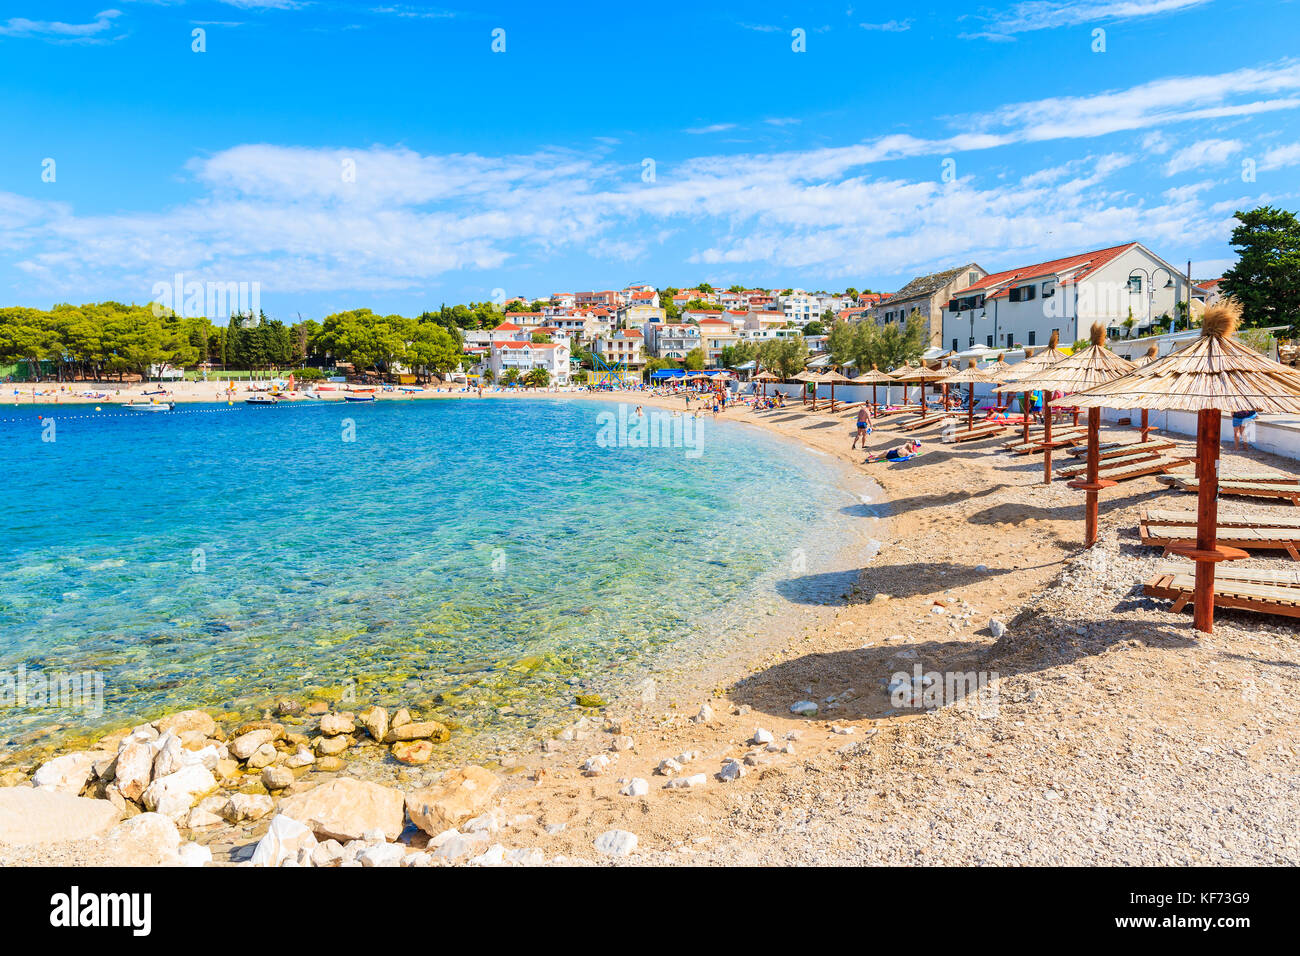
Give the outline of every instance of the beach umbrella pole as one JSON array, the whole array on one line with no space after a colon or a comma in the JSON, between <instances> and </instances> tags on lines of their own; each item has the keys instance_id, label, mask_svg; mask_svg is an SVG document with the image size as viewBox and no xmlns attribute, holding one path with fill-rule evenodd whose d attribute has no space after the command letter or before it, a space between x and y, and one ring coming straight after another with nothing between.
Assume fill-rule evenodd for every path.
<instances>
[{"instance_id":1,"label":"beach umbrella pole","mask_svg":"<svg viewBox=\"0 0 1300 956\"><path fill-rule=\"evenodd\" d=\"M1023 443L1029 444L1030 420L1030 393L1022 392Z\"/></svg>"},{"instance_id":2,"label":"beach umbrella pole","mask_svg":"<svg viewBox=\"0 0 1300 956\"><path fill-rule=\"evenodd\" d=\"M1101 412L1100 408L1089 408L1088 413L1088 450L1086 475L1083 481L1070 481L1068 487L1085 490L1086 494L1085 517L1085 548L1091 547L1096 541L1098 536L1099 504L1099 490L1116 485L1115 481L1098 478L1100 457L1099 450L1099 436Z\"/></svg>"},{"instance_id":3,"label":"beach umbrella pole","mask_svg":"<svg viewBox=\"0 0 1300 956\"><path fill-rule=\"evenodd\" d=\"M1144 407L1141 411L1141 441L1145 442L1149 441L1149 410Z\"/></svg>"},{"instance_id":4,"label":"beach umbrella pole","mask_svg":"<svg viewBox=\"0 0 1300 956\"><path fill-rule=\"evenodd\" d=\"M969 386L968 415L968 431L973 430L973 417L975 398L975 383L970 381Z\"/></svg>"},{"instance_id":5,"label":"beach umbrella pole","mask_svg":"<svg viewBox=\"0 0 1300 956\"><path fill-rule=\"evenodd\" d=\"M1044 483L1049 485L1052 481L1051 465L1052 461L1052 420L1049 391L1043 390L1043 407L1045 431L1044 438Z\"/></svg>"}]
</instances>

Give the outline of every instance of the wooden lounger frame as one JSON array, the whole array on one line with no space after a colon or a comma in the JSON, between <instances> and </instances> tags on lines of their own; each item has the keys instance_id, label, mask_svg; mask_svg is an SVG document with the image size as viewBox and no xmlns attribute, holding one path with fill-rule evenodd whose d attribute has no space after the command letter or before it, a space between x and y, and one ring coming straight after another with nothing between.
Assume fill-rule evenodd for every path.
<instances>
[{"instance_id":1,"label":"wooden lounger frame","mask_svg":"<svg viewBox=\"0 0 1300 956\"><path fill-rule=\"evenodd\" d=\"M1108 481L1123 481L1151 475L1164 473L1171 468L1182 467L1192 464L1196 459L1167 456L1132 463L1131 467L1122 467L1107 469L1102 476Z\"/></svg>"},{"instance_id":2,"label":"wooden lounger frame","mask_svg":"<svg viewBox=\"0 0 1300 956\"><path fill-rule=\"evenodd\" d=\"M1041 432L1036 438L1032 438L1029 443L1018 442L1007 445L1007 449L1013 453L1022 455L1042 452L1048 444ZM1086 430L1080 429L1071 429L1053 435L1050 445L1054 448L1072 445L1080 438L1086 436Z\"/></svg>"},{"instance_id":3,"label":"wooden lounger frame","mask_svg":"<svg viewBox=\"0 0 1300 956\"><path fill-rule=\"evenodd\" d=\"M1293 529L1263 527L1259 528L1223 528L1217 538L1217 544L1248 550L1285 550L1294 561L1300 561L1300 533ZM1154 530L1145 521L1138 525L1140 538L1144 545L1164 548L1166 558L1176 549L1194 548L1196 544L1195 527L1163 525ZM1182 537L1172 536L1184 532ZM1190 537L1184 534L1191 531Z\"/></svg>"},{"instance_id":4,"label":"wooden lounger frame","mask_svg":"<svg viewBox=\"0 0 1300 956\"><path fill-rule=\"evenodd\" d=\"M1098 466L1099 476L1104 477L1111 471L1117 469L1123 469L1140 462L1163 457L1159 451L1149 451L1141 450L1117 458L1103 459ZM1061 478L1071 478L1086 474L1088 467L1086 463L1075 462L1055 473Z\"/></svg>"},{"instance_id":5,"label":"wooden lounger frame","mask_svg":"<svg viewBox=\"0 0 1300 956\"><path fill-rule=\"evenodd\" d=\"M1300 507L1300 482L1290 484L1259 482L1242 482L1230 480L1220 480L1218 488L1220 495L1235 495L1239 496L1273 498L1290 501L1292 505ZM1176 481L1176 487L1189 492L1198 492L1199 484L1195 477Z\"/></svg>"},{"instance_id":6,"label":"wooden lounger frame","mask_svg":"<svg viewBox=\"0 0 1300 956\"><path fill-rule=\"evenodd\" d=\"M1257 527L1268 527L1300 530L1300 514L1288 509L1273 509L1266 513L1253 515L1237 515L1218 513L1217 526L1226 528ZM1176 511L1161 509L1149 509L1141 515L1140 520L1152 526L1196 526L1198 516L1196 511Z\"/></svg>"},{"instance_id":7,"label":"wooden lounger frame","mask_svg":"<svg viewBox=\"0 0 1300 956\"><path fill-rule=\"evenodd\" d=\"M1100 460L1104 461L1109 458L1122 457L1141 451L1160 452L1176 448L1175 443L1168 441L1152 441L1144 443L1140 442L1108 443L1100 446L1099 455ZM1086 444L1070 448L1068 454L1077 458L1087 458L1088 451Z\"/></svg>"},{"instance_id":8,"label":"wooden lounger frame","mask_svg":"<svg viewBox=\"0 0 1300 956\"><path fill-rule=\"evenodd\" d=\"M971 431L959 427L957 432L953 439L955 443L977 440L996 436L1004 432L1008 425L976 425Z\"/></svg>"},{"instance_id":9,"label":"wooden lounger frame","mask_svg":"<svg viewBox=\"0 0 1300 956\"><path fill-rule=\"evenodd\" d=\"M1229 577L1216 575L1213 603L1215 607L1231 608L1296 617L1300 617L1300 587L1241 581ZM1145 583L1143 590L1147 596L1174 599L1173 612L1181 612L1193 601L1195 586L1194 574L1160 573Z\"/></svg>"}]
</instances>

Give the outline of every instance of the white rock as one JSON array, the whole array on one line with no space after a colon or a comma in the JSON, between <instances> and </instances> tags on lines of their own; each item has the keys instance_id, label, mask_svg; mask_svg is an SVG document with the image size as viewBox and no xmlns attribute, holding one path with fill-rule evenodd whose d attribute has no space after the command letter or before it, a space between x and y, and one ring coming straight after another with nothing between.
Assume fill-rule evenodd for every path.
<instances>
[{"instance_id":1,"label":"white rock","mask_svg":"<svg viewBox=\"0 0 1300 956\"><path fill-rule=\"evenodd\" d=\"M633 737L625 735L619 735L614 737L611 743L611 750L622 752L633 750L635 746Z\"/></svg>"},{"instance_id":2,"label":"white rock","mask_svg":"<svg viewBox=\"0 0 1300 956\"><path fill-rule=\"evenodd\" d=\"M358 854L356 858L361 862L363 867L399 867L405 854L405 847L399 843L389 843L385 842L369 846Z\"/></svg>"},{"instance_id":3,"label":"white rock","mask_svg":"<svg viewBox=\"0 0 1300 956\"><path fill-rule=\"evenodd\" d=\"M499 866L504 865L506 858L506 851L503 845L499 844L494 844L481 854L472 858L468 861L469 865L476 866Z\"/></svg>"},{"instance_id":4,"label":"white rock","mask_svg":"<svg viewBox=\"0 0 1300 956\"><path fill-rule=\"evenodd\" d=\"M761 728L756 728L753 736L749 742L752 744L760 745L770 743L775 739L773 734L768 730Z\"/></svg>"},{"instance_id":5,"label":"white rock","mask_svg":"<svg viewBox=\"0 0 1300 956\"><path fill-rule=\"evenodd\" d=\"M738 780L746 774L746 769L741 762L733 758L727 758L723 763L718 775L722 781L727 782Z\"/></svg>"},{"instance_id":6,"label":"white rock","mask_svg":"<svg viewBox=\"0 0 1300 956\"><path fill-rule=\"evenodd\" d=\"M180 834L175 822L159 813L148 812L139 814L119 824L110 831L106 838L109 854L115 865L128 866L177 865L180 860L178 854L181 844Z\"/></svg>"},{"instance_id":7,"label":"white rock","mask_svg":"<svg viewBox=\"0 0 1300 956\"><path fill-rule=\"evenodd\" d=\"M274 738L274 732L268 729L261 729L251 731L237 738L229 743L229 750L232 756L242 761L246 761L263 745L271 742Z\"/></svg>"},{"instance_id":8,"label":"white rock","mask_svg":"<svg viewBox=\"0 0 1300 956\"><path fill-rule=\"evenodd\" d=\"M211 772L200 764L192 764L166 776L154 780L142 795L142 802L147 809L175 819L188 812L201 797L216 789L217 781Z\"/></svg>"},{"instance_id":9,"label":"white rock","mask_svg":"<svg viewBox=\"0 0 1300 956\"><path fill-rule=\"evenodd\" d=\"M80 751L62 755L45 763L37 770L32 782L35 786L44 790L65 793L75 796L79 795L91 778L93 766L105 754L101 751Z\"/></svg>"},{"instance_id":10,"label":"white rock","mask_svg":"<svg viewBox=\"0 0 1300 956\"><path fill-rule=\"evenodd\" d=\"M589 757L584 763L582 769L583 774L587 776L597 776L603 774L612 762L609 756L605 754L600 754Z\"/></svg>"},{"instance_id":11,"label":"white rock","mask_svg":"<svg viewBox=\"0 0 1300 956\"><path fill-rule=\"evenodd\" d=\"M463 834L453 831L451 835L440 844L433 854L434 858L454 862L482 853L487 848L488 840L487 834Z\"/></svg>"},{"instance_id":12,"label":"white rock","mask_svg":"<svg viewBox=\"0 0 1300 956\"><path fill-rule=\"evenodd\" d=\"M317 845L316 838L310 828L281 812L272 818L267 832L258 843L249 862L255 866L279 866L288 860L296 860L299 849L303 847L314 849Z\"/></svg>"},{"instance_id":13,"label":"white rock","mask_svg":"<svg viewBox=\"0 0 1300 956\"><path fill-rule=\"evenodd\" d=\"M801 716L810 716L816 714L819 708L816 702L809 700L801 700L791 705L790 712Z\"/></svg>"},{"instance_id":14,"label":"white rock","mask_svg":"<svg viewBox=\"0 0 1300 956\"><path fill-rule=\"evenodd\" d=\"M688 750L677 755L674 759L680 764L684 765L692 762L700 758L700 752L696 750Z\"/></svg>"},{"instance_id":15,"label":"white rock","mask_svg":"<svg viewBox=\"0 0 1300 956\"><path fill-rule=\"evenodd\" d=\"M612 829L601 834L594 842L595 849L602 854L615 857L626 857L637 849L638 839L636 835L628 831L617 829Z\"/></svg>"},{"instance_id":16,"label":"white rock","mask_svg":"<svg viewBox=\"0 0 1300 956\"><path fill-rule=\"evenodd\" d=\"M992 636L996 639L1003 637L1006 632L1006 626L1000 621L992 617L989 622L989 629Z\"/></svg>"},{"instance_id":17,"label":"white rock","mask_svg":"<svg viewBox=\"0 0 1300 956\"><path fill-rule=\"evenodd\" d=\"M680 762L672 758L668 758L660 762L655 772L661 775L668 776L681 772L683 768Z\"/></svg>"},{"instance_id":18,"label":"white rock","mask_svg":"<svg viewBox=\"0 0 1300 956\"><path fill-rule=\"evenodd\" d=\"M844 726L832 725L832 733L839 735L850 735L855 734L857 728L850 726Z\"/></svg>"},{"instance_id":19,"label":"white rock","mask_svg":"<svg viewBox=\"0 0 1300 956\"><path fill-rule=\"evenodd\" d=\"M632 778L628 783L619 790L620 794L626 796L643 796L649 793L649 784L644 778Z\"/></svg>"},{"instance_id":20,"label":"white rock","mask_svg":"<svg viewBox=\"0 0 1300 956\"><path fill-rule=\"evenodd\" d=\"M705 785L707 781L706 775L702 773L698 773L687 777L677 777L669 780L665 785L665 789L686 789L699 787Z\"/></svg>"},{"instance_id":21,"label":"white rock","mask_svg":"<svg viewBox=\"0 0 1300 956\"><path fill-rule=\"evenodd\" d=\"M182 845L178 851L181 867L201 867L213 861L212 853L209 847L193 842L189 842Z\"/></svg>"},{"instance_id":22,"label":"white rock","mask_svg":"<svg viewBox=\"0 0 1300 956\"><path fill-rule=\"evenodd\" d=\"M706 702L700 708L696 715L692 719L693 722L700 723L707 723L714 720L714 711Z\"/></svg>"},{"instance_id":23,"label":"white rock","mask_svg":"<svg viewBox=\"0 0 1300 956\"><path fill-rule=\"evenodd\" d=\"M274 801L269 795L259 794L234 793L223 807L221 814L224 819L231 823L238 823L257 820L274 811Z\"/></svg>"}]
</instances>

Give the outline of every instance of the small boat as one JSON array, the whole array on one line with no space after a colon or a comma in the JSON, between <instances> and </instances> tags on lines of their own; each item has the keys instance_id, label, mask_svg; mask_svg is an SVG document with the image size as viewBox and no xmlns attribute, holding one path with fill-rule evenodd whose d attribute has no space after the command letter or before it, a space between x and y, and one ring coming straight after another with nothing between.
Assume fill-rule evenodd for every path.
<instances>
[{"instance_id":1,"label":"small boat","mask_svg":"<svg viewBox=\"0 0 1300 956\"><path fill-rule=\"evenodd\" d=\"M256 405L273 405L278 404L279 399L272 395L260 394L256 394L245 399L245 404Z\"/></svg>"},{"instance_id":2,"label":"small boat","mask_svg":"<svg viewBox=\"0 0 1300 956\"><path fill-rule=\"evenodd\" d=\"M374 402L377 400L375 395L372 394L364 395L344 394L345 401L350 402Z\"/></svg>"},{"instance_id":3,"label":"small boat","mask_svg":"<svg viewBox=\"0 0 1300 956\"><path fill-rule=\"evenodd\" d=\"M174 403L127 403L122 406L123 408L137 411L158 412L170 411L175 407Z\"/></svg>"}]
</instances>

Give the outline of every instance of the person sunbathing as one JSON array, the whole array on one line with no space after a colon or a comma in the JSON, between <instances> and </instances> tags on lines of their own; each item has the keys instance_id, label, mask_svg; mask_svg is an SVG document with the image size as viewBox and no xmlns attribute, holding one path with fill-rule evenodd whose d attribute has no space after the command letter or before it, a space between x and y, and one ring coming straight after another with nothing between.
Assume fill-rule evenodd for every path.
<instances>
[{"instance_id":1,"label":"person sunbathing","mask_svg":"<svg viewBox=\"0 0 1300 956\"><path fill-rule=\"evenodd\" d=\"M905 461L917 455L921 447L921 441L912 440L899 447L891 449L884 454L869 456L865 459L865 463L869 463L882 461L897 462Z\"/></svg>"}]
</instances>

